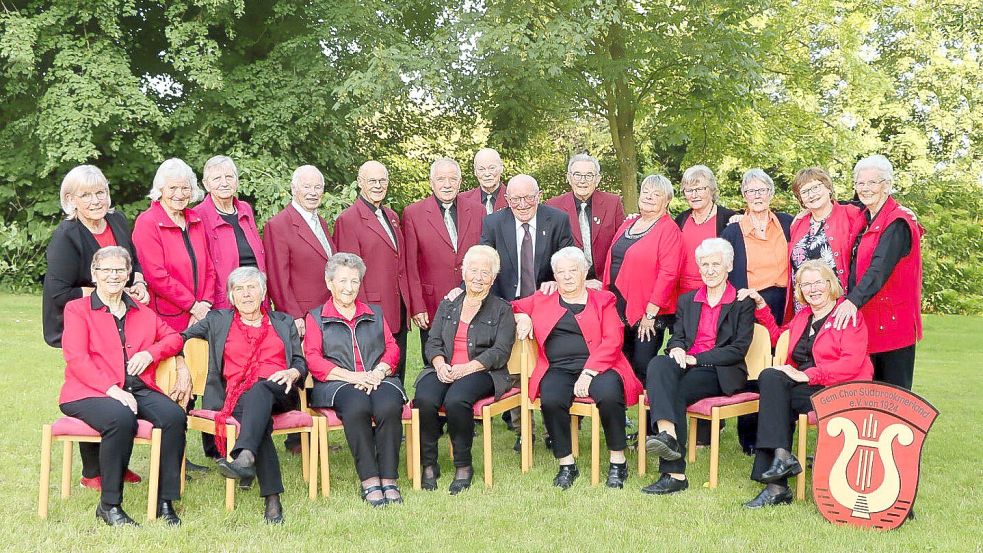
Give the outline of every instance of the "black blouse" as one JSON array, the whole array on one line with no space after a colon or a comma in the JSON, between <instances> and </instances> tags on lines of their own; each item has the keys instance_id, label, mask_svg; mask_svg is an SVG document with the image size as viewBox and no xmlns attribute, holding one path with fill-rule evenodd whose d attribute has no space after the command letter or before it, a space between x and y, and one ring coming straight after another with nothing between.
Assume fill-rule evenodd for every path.
<instances>
[{"instance_id":1,"label":"black blouse","mask_svg":"<svg viewBox=\"0 0 983 553\"><path fill-rule=\"evenodd\" d=\"M561 298L559 302L566 311L547 338L544 344L545 354L549 363L549 370L558 370L571 373L581 373L589 356L589 351L575 316L583 311L587 305L577 304L569 304Z\"/></svg>"},{"instance_id":2,"label":"black blouse","mask_svg":"<svg viewBox=\"0 0 983 553\"><path fill-rule=\"evenodd\" d=\"M816 320L811 316L806 330L802 335L796 344L791 354L791 359L796 363L798 370L802 371L815 366L815 363L812 351L816 336L830 314Z\"/></svg>"},{"instance_id":3,"label":"black blouse","mask_svg":"<svg viewBox=\"0 0 983 553\"><path fill-rule=\"evenodd\" d=\"M255 255L239 222L238 213L226 214L218 211L219 216L227 223L230 224L234 232L239 259L239 266L257 267L257 261Z\"/></svg>"},{"instance_id":4,"label":"black blouse","mask_svg":"<svg viewBox=\"0 0 983 553\"><path fill-rule=\"evenodd\" d=\"M618 238L612 245L611 250L611 261L610 274L611 290L614 294L616 298L616 309L623 323L628 324L625 317L626 305L626 300L618 288L616 282L626 255L627 251L649 232L654 226L654 224L646 230L637 234L632 234L630 225Z\"/></svg>"}]
</instances>

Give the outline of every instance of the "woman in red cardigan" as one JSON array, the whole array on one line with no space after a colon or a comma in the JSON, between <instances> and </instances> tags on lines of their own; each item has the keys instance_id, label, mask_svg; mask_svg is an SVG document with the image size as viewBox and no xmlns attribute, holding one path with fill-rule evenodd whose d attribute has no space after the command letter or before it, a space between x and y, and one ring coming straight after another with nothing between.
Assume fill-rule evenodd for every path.
<instances>
[{"instance_id":1,"label":"woman in red cardigan","mask_svg":"<svg viewBox=\"0 0 983 553\"><path fill-rule=\"evenodd\" d=\"M792 502L792 493L787 484L788 477L802 473L799 462L791 452L791 424L798 415L812 410L810 397L824 387L852 380L870 380L873 375L873 367L867 353L868 340L867 329L862 316L858 316L857 325L836 329L830 316L836 306L842 302L843 288L829 264L819 260L803 262L795 276L796 300L806 306L785 327L779 328L765 302L757 292L749 289L741 290L738 297L751 297L756 305L755 318L769 330L773 344L786 329L790 331L788 364L765 369L759 376L758 383L760 392L757 443L752 478L767 485L757 497L744 504L748 509Z\"/></svg>"},{"instance_id":2,"label":"woman in red cardigan","mask_svg":"<svg viewBox=\"0 0 983 553\"><path fill-rule=\"evenodd\" d=\"M624 450L626 446L626 406L636 402L642 388L622 350L624 330L616 309L614 295L608 291L587 289L585 283L589 266L582 250L573 246L564 248L552 255L551 262L559 292L548 296L541 292L513 302L518 339L533 337L538 343L538 359L529 381L529 397L533 400L540 398L545 427L553 440L552 450L560 465L553 485L565 490L571 487L579 474L572 452L572 441L569 410L575 398L590 398L597 404L610 455L610 466L607 479L607 487L622 488L627 477L627 466Z\"/></svg>"},{"instance_id":3,"label":"woman in red cardigan","mask_svg":"<svg viewBox=\"0 0 983 553\"><path fill-rule=\"evenodd\" d=\"M90 269L95 281L95 290L91 295L71 301L66 306L62 347L66 363L64 384L60 394L60 409L67 416L78 418L99 432L102 438L99 457L101 481L101 500L95 515L110 526L136 524L121 508L124 475L132 450L138 418L146 420L162 430L159 501L156 515L172 525L181 524L171 502L180 498L181 463L185 445L186 417L183 408L174 401L186 403L190 393L191 381L186 367L179 366L177 383L168 398L155 384L157 364L163 359L181 352L182 338L151 310L135 301L124 292L132 267L131 255L124 247L110 246L98 250L93 256Z\"/></svg>"}]
</instances>

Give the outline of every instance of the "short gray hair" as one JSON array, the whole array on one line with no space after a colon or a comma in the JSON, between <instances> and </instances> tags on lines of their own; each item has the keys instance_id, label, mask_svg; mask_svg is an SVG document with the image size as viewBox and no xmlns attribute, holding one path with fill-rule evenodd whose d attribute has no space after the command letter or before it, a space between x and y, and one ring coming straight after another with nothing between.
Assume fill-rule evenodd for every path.
<instances>
[{"instance_id":1,"label":"short gray hair","mask_svg":"<svg viewBox=\"0 0 983 553\"><path fill-rule=\"evenodd\" d=\"M293 171L291 179L291 189L293 190L298 185L302 175L307 172L311 172L315 174L319 177L323 186L324 183L324 178L322 173L313 165L303 165L298 167Z\"/></svg>"},{"instance_id":2,"label":"short gray hair","mask_svg":"<svg viewBox=\"0 0 983 553\"><path fill-rule=\"evenodd\" d=\"M196 176L192 168L180 158L172 158L163 162L159 167L154 177L152 188L147 196L153 201L159 201L162 195L162 188L167 180L172 179L183 179L189 184L192 190L191 202L196 202L200 200L204 197L204 192L199 188Z\"/></svg>"},{"instance_id":3,"label":"short gray hair","mask_svg":"<svg viewBox=\"0 0 983 553\"><path fill-rule=\"evenodd\" d=\"M462 178L462 172L459 163L454 159L447 157L442 157L432 162L429 172L429 178L431 181L435 178L435 174L438 168L443 165L452 165L456 170L458 178Z\"/></svg>"},{"instance_id":4,"label":"short gray hair","mask_svg":"<svg viewBox=\"0 0 983 553\"><path fill-rule=\"evenodd\" d=\"M239 176L237 167L233 160L230 157L222 155L216 155L207 160L203 167L202 180L207 180L207 175L215 169L224 165L230 165L235 177L238 181Z\"/></svg>"},{"instance_id":5,"label":"short gray hair","mask_svg":"<svg viewBox=\"0 0 983 553\"><path fill-rule=\"evenodd\" d=\"M585 273L589 270L589 265L584 254L583 250L574 246L569 246L561 249L554 253L550 258L551 268L556 272L556 267L560 261L565 261L569 260L577 262Z\"/></svg>"},{"instance_id":6,"label":"short gray hair","mask_svg":"<svg viewBox=\"0 0 983 553\"><path fill-rule=\"evenodd\" d=\"M658 191L664 194L668 200L672 200L674 196L674 190L668 178L660 174L653 174L645 177L639 185L638 190L640 196L642 188L648 185L653 185L656 189Z\"/></svg>"},{"instance_id":7,"label":"short gray hair","mask_svg":"<svg viewBox=\"0 0 983 553\"><path fill-rule=\"evenodd\" d=\"M701 183L710 188L712 195L712 201L715 203L719 201L719 196L717 180L710 168L704 165L694 165L684 171L680 184L681 193L687 184L694 184Z\"/></svg>"},{"instance_id":8,"label":"short gray hair","mask_svg":"<svg viewBox=\"0 0 983 553\"><path fill-rule=\"evenodd\" d=\"M332 255L328 260L325 267L325 280L332 281L336 273L339 268L345 267L357 270L360 278L364 278L366 271L366 267L362 258L355 254L342 252Z\"/></svg>"},{"instance_id":9,"label":"short gray hair","mask_svg":"<svg viewBox=\"0 0 983 553\"><path fill-rule=\"evenodd\" d=\"M90 265L90 274L94 275L96 267L103 261L107 259L124 259L128 274L132 271L132 258L129 252L126 248L119 246L106 246L96 251L92 258Z\"/></svg>"},{"instance_id":10,"label":"short gray hair","mask_svg":"<svg viewBox=\"0 0 983 553\"><path fill-rule=\"evenodd\" d=\"M593 163L596 173L599 174L601 173L601 167L599 162L596 158L585 153L581 153L573 156L569 159L567 167L567 172L569 173L575 163L582 162L589 162Z\"/></svg>"},{"instance_id":11,"label":"short gray hair","mask_svg":"<svg viewBox=\"0 0 983 553\"><path fill-rule=\"evenodd\" d=\"M226 285L227 291L227 297L230 304L232 303L232 291L235 286L245 282L254 281L258 282L262 291L262 295L265 299L267 292L267 276L256 267L248 266L243 266L232 271L228 276Z\"/></svg>"},{"instance_id":12,"label":"short gray hair","mask_svg":"<svg viewBox=\"0 0 983 553\"><path fill-rule=\"evenodd\" d=\"M469 248L465 254L462 264L462 273L466 271L470 264L478 258L485 258L490 260L492 264L492 270L495 276L500 272L500 257L497 251L490 246L478 244Z\"/></svg>"},{"instance_id":13,"label":"short gray hair","mask_svg":"<svg viewBox=\"0 0 983 553\"><path fill-rule=\"evenodd\" d=\"M733 247L728 241L721 238L708 238L701 243L695 250L695 258L698 264L700 259L715 254L720 254L725 265L733 269L734 253Z\"/></svg>"},{"instance_id":14,"label":"short gray hair","mask_svg":"<svg viewBox=\"0 0 983 553\"><path fill-rule=\"evenodd\" d=\"M775 190L775 185L773 180L762 168L752 168L743 174L740 191L741 190L742 194L749 183L756 180L766 184L771 194L774 194Z\"/></svg>"},{"instance_id":15,"label":"short gray hair","mask_svg":"<svg viewBox=\"0 0 983 553\"><path fill-rule=\"evenodd\" d=\"M107 204L111 206L111 197L109 194L109 185L108 181L100 169L92 165L81 165L75 167L66 174L62 181L60 189L60 205L68 220L76 218L76 206L69 202L68 196L76 193L79 188L90 185L101 185L105 187L107 192ZM112 207L107 211L112 212Z\"/></svg>"},{"instance_id":16,"label":"short gray hair","mask_svg":"<svg viewBox=\"0 0 983 553\"><path fill-rule=\"evenodd\" d=\"M894 177L893 166L889 160L883 155L877 154L863 158L856 163L853 170L853 179L855 183L859 173L864 170L872 169L877 170L881 178L886 180L891 184L893 190Z\"/></svg>"}]
</instances>

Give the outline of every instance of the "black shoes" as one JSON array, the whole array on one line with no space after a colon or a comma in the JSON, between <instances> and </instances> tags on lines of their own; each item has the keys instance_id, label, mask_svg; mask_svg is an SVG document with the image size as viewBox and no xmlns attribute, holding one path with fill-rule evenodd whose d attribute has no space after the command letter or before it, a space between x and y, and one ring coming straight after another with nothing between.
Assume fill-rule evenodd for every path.
<instances>
[{"instance_id":1,"label":"black shoes","mask_svg":"<svg viewBox=\"0 0 983 553\"><path fill-rule=\"evenodd\" d=\"M575 464L571 464L569 465L560 465L559 469L553 481L553 485L564 490L570 489L579 475L579 470Z\"/></svg>"},{"instance_id":2,"label":"black shoes","mask_svg":"<svg viewBox=\"0 0 983 553\"><path fill-rule=\"evenodd\" d=\"M282 507L279 494L273 494L265 497L265 502L264 519L266 523L273 524L283 524L284 520Z\"/></svg>"},{"instance_id":3,"label":"black shoes","mask_svg":"<svg viewBox=\"0 0 983 553\"><path fill-rule=\"evenodd\" d=\"M423 468L421 485L423 490L429 491L433 491L437 489L437 482L440 475L440 469L439 465L429 465Z\"/></svg>"},{"instance_id":4,"label":"black shoes","mask_svg":"<svg viewBox=\"0 0 983 553\"><path fill-rule=\"evenodd\" d=\"M682 456L682 450L676 438L663 431L646 440L646 447L648 452L658 456L663 460L672 461L679 460Z\"/></svg>"},{"instance_id":5,"label":"black shoes","mask_svg":"<svg viewBox=\"0 0 983 553\"><path fill-rule=\"evenodd\" d=\"M362 488L362 499L374 508L383 507L388 503L384 495L383 486L378 485L370 486L366 488ZM380 492L383 494L380 499L370 499L367 497L375 492Z\"/></svg>"},{"instance_id":6,"label":"black shoes","mask_svg":"<svg viewBox=\"0 0 983 553\"><path fill-rule=\"evenodd\" d=\"M756 509L771 506L791 503L793 499L793 494L790 488L786 487L783 491L773 494L768 491L768 487L765 487L755 498L750 501L744 503L744 507L750 509Z\"/></svg>"},{"instance_id":7,"label":"black shoes","mask_svg":"<svg viewBox=\"0 0 983 553\"><path fill-rule=\"evenodd\" d=\"M776 483L783 479L797 475L802 472L802 468L799 462L794 455L790 455L789 458L783 461L776 457L770 466L765 472L761 474L759 481L767 484Z\"/></svg>"},{"instance_id":8,"label":"black shoes","mask_svg":"<svg viewBox=\"0 0 983 553\"><path fill-rule=\"evenodd\" d=\"M622 489L627 478L628 474L627 462L622 463L611 463L609 469L606 482L606 486L610 488L615 488Z\"/></svg>"},{"instance_id":9,"label":"black shoes","mask_svg":"<svg viewBox=\"0 0 983 553\"><path fill-rule=\"evenodd\" d=\"M181 520L176 514L171 500L159 500L156 514L158 518L164 520L168 526L177 526L181 525Z\"/></svg>"},{"instance_id":10,"label":"black shoes","mask_svg":"<svg viewBox=\"0 0 983 553\"><path fill-rule=\"evenodd\" d=\"M460 479L456 473L455 477L449 487L449 491L450 495L455 495L471 487L474 472L473 467L463 467L466 468L466 477Z\"/></svg>"},{"instance_id":11,"label":"black shoes","mask_svg":"<svg viewBox=\"0 0 983 553\"><path fill-rule=\"evenodd\" d=\"M381 485L381 488L384 494L384 499L387 504L391 503L396 504L402 504L403 500L398 485L394 484ZM387 492L392 492L392 495L386 495Z\"/></svg>"},{"instance_id":12,"label":"black shoes","mask_svg":"<svg viewBox=\"0 0 983 553\"><path fill-rule=\"evenodd\" d=\"M209 472L209 468L205 466L197 464L193 462L189 459L185 459L185 467L186 473L205 473Z\"/></svg>"},{"instance_id":13,"label":"black shoes","mask_svg":"<svg viewBox=\"0 0 983 553\"><path fill-rule=\"evenodd\" d=\"M239 490L244 490L242 491L250 490L253 486L255 478L251 477L246 477L248 478L243 478L239 479L238 486Z\"/></svg>"},{"instance_id":14,"label":"black shoes","mask_svg":"<svg viewBox=\"0 0 983 553\"><path fill-rule=\"evenodd\" d=\"M252 453L247 450L242 450L236 458L236 459L230 462L225 459L219 460L217 463L218 470L225 478L241 480L254 478L256 474L255 467L255 459Z\"/></svg>"},{"instance_id":15,"label":"black shoes","mask_svg":"<svg viewBox=\"0 0 983 553\"><path fill-rule=\"evenodd\" d=\"M680 480L673 478L665 472L657 481L641 489L642 493L660 495L665 495L679 492L688 489L688 480L684 478Z\"/></svg>"},{"instance_id":16,"label":"black shoes","mask_svg":"<svg viewBox=\"0 0 983 553\"><path fill-rule=\"evenodd\" d=\"M101 520L109 526L115 527L128 525L138 527L139 525L130 517L122 509L120 505L106 506L109 508L105 508L101 502L97 507L96 512L96 518Z\"/></svg>"}]
</instances>

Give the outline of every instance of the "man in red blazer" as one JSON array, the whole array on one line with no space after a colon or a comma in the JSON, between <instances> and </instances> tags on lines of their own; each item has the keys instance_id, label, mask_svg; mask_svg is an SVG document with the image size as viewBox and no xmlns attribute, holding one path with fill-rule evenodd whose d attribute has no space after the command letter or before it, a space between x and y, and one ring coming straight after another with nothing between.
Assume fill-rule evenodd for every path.
<instances>
[{"instance_id":1,"label":"man in red blazer","mask_svg":"<svg viewBox=\"0 0 983 553\"><path fill-rule=\"evenodd\" d=\"M461 193L463 199L476 202L483 206L487 215L508 207L508 202L505 196L505 188L502 183L503 162L498 152L490 148L483 148L476 153L474 160L474 173L479 186L471 190Z\"/></svg>"},{"instance_id":2,"label":"man in red blazer","mask_svg":"<svg viewBox=\"0 0 983 553\"><path fill-rule=\"evenodd\" d=\"M400 355L397 372L400 379L404 381L406 360L407 312L410 305L405 261L406 245L398 216L393 210L382 205L388 191L389 177L387 168L377 161L369 160L359 168L357 180L360 192L354 204L341 213L335 224L334 237L339 251L353 253L362 257L367 269L360 288L359 297L367 303L381 305L385 319L388 324L399 347Z\"/></svg>"},{"instance_id":3,"label":"man in red blazer","mask_svg":"<svg viewBox=\"0 0 983 553\"><path fill-rule=\"evenodd\" d=\"M441 300L451 289L462 283L462 264L465 253L480 240L482 220L486 213L480 204L466 200L459 194L462 176L459 164L451 158L440 158L433 163L430 170L430 182L433 194L406 207L403 213L403 222L405 238L406 273L409 285L410 304L413 322L420 328L421 346L426 343L431 321Z\"/></svg>"},{"instance_id":4,"label":"man in red blazer","mask_svg":"<svg viewBox=\"0 0 983 553\"><path fill-rule=\"evenodd\" d=\"M584 251L590 265L588 273L588 286L599 288L606 258L616 232L626 217L620 196L597 190L601 177L600 165L597 159L586 154L578 154L570 158L568 165L567 179L572 191L548 200L546 205L565 211L569 219L576 246ZM581 221L590 222L587 226L581 225ZM585 238L589 244L585 248Z\"/></svg>"}]
</instances>

